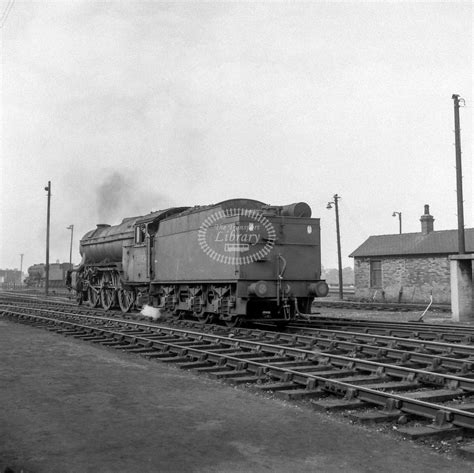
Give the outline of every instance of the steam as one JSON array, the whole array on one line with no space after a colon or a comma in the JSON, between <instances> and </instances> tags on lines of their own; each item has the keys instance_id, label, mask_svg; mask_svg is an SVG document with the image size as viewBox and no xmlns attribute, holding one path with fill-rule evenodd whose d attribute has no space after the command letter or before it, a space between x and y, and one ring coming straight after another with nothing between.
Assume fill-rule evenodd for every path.
<instances>
[{"instance_id":1,"label":"steam","mask_svg":"<svg viewBox=\"0 0 474 473\"><path fill-rule=\"evenodd\" d=\"M157 320L161 318L162 318L161 312L159 308L157 308L147 305L145 305L141 311L140 314L153 320Z\"/></svg>"}]
</instances>

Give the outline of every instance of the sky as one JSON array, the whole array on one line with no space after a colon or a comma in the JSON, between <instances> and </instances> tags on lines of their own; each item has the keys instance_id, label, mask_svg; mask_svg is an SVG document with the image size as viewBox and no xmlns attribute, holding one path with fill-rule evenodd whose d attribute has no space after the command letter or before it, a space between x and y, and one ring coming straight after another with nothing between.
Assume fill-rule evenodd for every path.
<instances>
[{"instance_id":1,"label":"sky","mask_svg":"<svg viewBox=\"0 0 474 473\"><path fill-rule=\"evenodd\" d=\"M71 231L66 228L74 224L73 262L80 262L79 239L98 223L118 224L122 219L173 206L204 205L238 197L252 198L277 206L305 200L312 207L313 217L320 218L322 263L325 268L337 268L336 211L325 207L338 193L343 266L354 266L349 254L371 235L398 234L398 219L391 213L401 211L403 232L420 232L424 205L429 203L436 230L457 229L453 94L460 94L466 105L460 111L463 162L464 216L466 228L473 228L472 124L473 80L473 11L472 2L330 2L176 2L82 1L32 2L0 0L1 53L0 268L20 268L23 253L23 268L45 261L47 196L45 186L52 181L50 262L69 261Z\"/></svg>"}]
</instances>

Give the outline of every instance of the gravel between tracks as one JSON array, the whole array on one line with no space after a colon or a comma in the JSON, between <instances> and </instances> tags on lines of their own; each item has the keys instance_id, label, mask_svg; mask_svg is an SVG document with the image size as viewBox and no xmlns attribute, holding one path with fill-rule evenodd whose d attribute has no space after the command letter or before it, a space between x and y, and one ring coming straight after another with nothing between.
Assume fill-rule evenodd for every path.
<instances>
[{"instance_id":1,"label":"gravel between tracks","mask_svg":"<svg viewBox=\"0 0 474 473\"><path fill-rule=\"evenodd\" d=\"M183 473L316 472L329 473L338 472L463 472L474 471L473 465L459 458L440 455L408 441L404 441L299 407L198 376L171 366L10 322L0 321L0 472L7 466L26 473L175 472Z\"/></svg>"}]
</instances>

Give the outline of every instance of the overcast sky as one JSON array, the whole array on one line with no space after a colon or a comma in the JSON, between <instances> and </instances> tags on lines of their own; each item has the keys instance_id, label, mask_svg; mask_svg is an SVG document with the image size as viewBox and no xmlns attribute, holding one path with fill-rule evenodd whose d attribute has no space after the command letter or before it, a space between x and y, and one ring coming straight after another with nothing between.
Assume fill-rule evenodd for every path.
<instances>
[{"instance_id":1,"label":"overcast sky","mask_svg":"<svg viewBox=\"0 0 474 473\"><path fill-rule=\"evenodd\" d=\"M278 205L305 200L321 220L323 266L337 267L335 212L325 207L335 193L339 194L343 265L353 265L348 255L371 235L398 233L398 221L391 212L402 211L404 232L418 232L424 204L429 204L436 230L457 229L453 102L452 93L460 94L466 101L461 116L466 227L473 227L472 144L472 2L259 2L159 2L97 1L28 2L16 1L4 20L1 31L1 239L0 268L20 268L20 253L24 253L23 268L45 261L47 182L52 181L50 262L69 260L70 224L74 224L73 262L79 262L78 239L98 223L117 224L121 219L172 206L208 204L236 197L247 197ZM1 0L0 7L4 13L10 2Z\"/></svg>"}]
</instances>

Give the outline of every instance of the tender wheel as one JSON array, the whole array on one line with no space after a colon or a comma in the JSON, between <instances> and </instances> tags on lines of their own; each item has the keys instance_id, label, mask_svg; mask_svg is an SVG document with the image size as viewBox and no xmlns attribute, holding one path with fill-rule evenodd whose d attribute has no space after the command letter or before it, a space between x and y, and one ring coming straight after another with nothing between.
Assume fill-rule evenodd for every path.
<instances>
[{"instance_id":1,"label":"tender wheel","mask_svg":"<svg viewBox=\"0 0 474 473\"><path fill-rule=\"evenodd\" d=\"M106 310L110 310L115 304L116 298L116 294L114 289L110 288L103 288L100 292L100 298L102 307Z\"/></svg>"},{"instance_id":2,"label":"tender wheel","mask_svg":"<svg viewBox=\"0 0 474 473\"><path fill-rule=\"evenodd\" d=\"M232 316L230 319L226 320L225 321L226 326L231 327L239 327L242 323L242 317L236 316Z\"/></svg>"},{"instance_id":3,"label":"tender wheel","mask_svg":"<svg viewBox=\"0 0 474 473\"><path fill-rule=\"evenodd\" d=\"M214 314L210 312L202 312L198 314L195 313L194 315L201 323L205 323L205 324L209 323L213 323L212 322L214 318Z\"/></svg>"},{"instance_id":4,"label":"tender wheel","mask_svg":"<svg viewBox=\"0 0 474 473\"><path fill-rule=\"evenodd\" d=\"M133 305L135 300L135 296L133 291L131 291L123 289L119 289L118 294L117 293L119 305L123 313L124 312L125 313L130 311Z\"/></svg>"},{"instance_id":5,"label":"tender wheel","mask_svg":"<svg viewBox=\"0 0 474 473\"><path fill-rule=\"evenodd\" d=\"M174 309L171 313L173 319L176 320L182 320L185 318L186 312L182 310Z\"/></svg>"},{"instance_id":6,"label":"tender wheel","mask_svg":"<svg viewBox=\"0 0 474 473\"><path fill-rule=\"evenodd\" d=\"M88 301L88 305L93 308L97 307L100 301L99 291L98 291L94 288L90 286L89 286L87 290Z\"/></svg>"}]
</instances>

